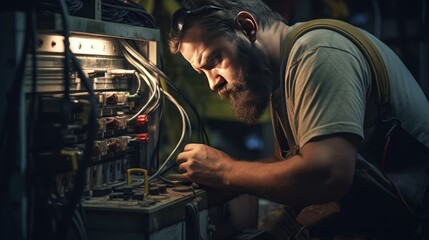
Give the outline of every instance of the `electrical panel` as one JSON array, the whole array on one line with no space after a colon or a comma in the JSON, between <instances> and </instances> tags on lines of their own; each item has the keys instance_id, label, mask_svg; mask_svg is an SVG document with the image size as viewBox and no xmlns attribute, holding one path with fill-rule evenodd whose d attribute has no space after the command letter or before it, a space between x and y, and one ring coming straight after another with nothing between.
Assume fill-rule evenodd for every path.
<instances>
[{"instance_id":1,"label":"electrical panel","mask_svg":"<svg viewBox=\"0 0 429 240\"><path fill-rule=\"evenodd\" d=\"M142 73L127 61L127 57L132 58L131 51L142 61L156 63L157 39L149 40L137 40L121 37L121 33L103 33L92 34L86 29L77 29L69 38L71 51L79 64L87 82L94 91L96 123L92 139L93 144L88 165L85 191L93 191L105 185L124 180L127 169L133 167L146 169L151 173L155 172L158 165L155 144L159 135L158 131L159 113L154 105L142 109L149 101L151 90L145 81L157 81L153 72ZM25 75L25 91L29 100L36 101L38 105L34 113L34 127L35 139L36 161L43 164L39 167L48 174L56 175L56 186L58 193L65 193L73 187L74 172L83 155L88 131L88 116L90 108L89 94L75 66L71 65L68 73L64 69L64 37L58 34L37 34L36 43L36 67L37 79L33 79L31 57L27 61ZM65 87L64 75L69 74L69 81ZM84 24L89 20L76 19ZM32 89L32 82L36 80L35 89ZM138 29L143 32L150 29ZM69 96L64 96L66 90ZM134 27L136 32L138 27Z\"/></svg>"},{"instance_id":2,"label":"electrical panel","mask_svg":"<svg viewBox=\"0 0 429 240\"><path fill-rule=\"evenodd\" d=\"M160 33L158 29L73 16L64 17L59 14L37 15L33 30L29 13L14 12L0 14L0 19L12 23L6 29L9 37L2 40L3 45L2 68L6 74L2 85L6 104L1 106L2 125L2 153L8 153L11 158L2 158L2 186L7 195L2 200L2 223L0 239L15 236L19 239L43 238L48 239L81 238L86 234L92 239L119 239L121 235L131 239L186 239L186 227L200 229L200 221L203 237L207 240L207 207L203 190L180 184L180 181L161 181L159 177L175 166L174 158L192 134L189 117L177 97L160 86L165 82L175 89L158 66ZM179 141L167 159L159 160L159 150L162 146L160 131L162 108L167 101L177 107L183 129ZM9 206L17 206L15 210ZM196 210L189 212L189 208Z\"/></svg>"}]
</instances>

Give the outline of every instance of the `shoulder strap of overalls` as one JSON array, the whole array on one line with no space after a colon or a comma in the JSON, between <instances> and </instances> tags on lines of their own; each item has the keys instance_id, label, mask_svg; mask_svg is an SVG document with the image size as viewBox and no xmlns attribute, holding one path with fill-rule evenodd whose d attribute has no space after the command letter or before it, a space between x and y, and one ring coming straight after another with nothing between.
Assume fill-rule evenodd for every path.
<instances>
[{"instance_id":1,"label":"shoulder strap of overalls","mask_svg":"<svg viewBox=\"0 0 429 240\"><path fill-rule=\"evenodd\" d=\"M315 29L327 29L335 31L343 35L352 41L362 52L368 60L368 63L371 69L373 80L377 89L377 98L379 105L386 106L390 100L390 92L387 72L382 58L376 48L368 38L360 30L345 22L333 19L318 19L316 20L311 20L296 26L286 36L285 42L286 42L285 50L286 58L287 60L294 43L299 37L308 32Z\"/></svg>"}]
</instances>

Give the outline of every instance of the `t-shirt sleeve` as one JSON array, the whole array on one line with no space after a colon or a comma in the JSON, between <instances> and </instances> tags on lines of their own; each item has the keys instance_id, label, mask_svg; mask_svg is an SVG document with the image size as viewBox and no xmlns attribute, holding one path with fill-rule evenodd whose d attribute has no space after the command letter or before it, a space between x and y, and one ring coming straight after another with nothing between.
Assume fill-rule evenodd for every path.
<instances>
[{"instance_id":1,"label":"t-shirt sleeve","mask_svg":"<svg viewBox=\"0 0 429 240\"><path fill-rule=\"evenodd\" d=\"M366 74L359 59L349 52L331 47L320 47L306 52L290 67L289 79L286 91L288 91L287 97L292 130L294 134L297 144L301 147L313 138L336 133L350 133L358 135L363 139L363 127L366 99L365 80Z\"/></svg>"}]
</instances>

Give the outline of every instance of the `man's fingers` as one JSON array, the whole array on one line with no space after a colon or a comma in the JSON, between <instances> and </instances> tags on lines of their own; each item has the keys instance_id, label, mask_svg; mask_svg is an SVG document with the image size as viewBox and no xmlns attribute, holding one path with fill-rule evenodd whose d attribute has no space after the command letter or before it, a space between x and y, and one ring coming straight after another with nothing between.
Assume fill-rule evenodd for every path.
<instances>
[{"instance_id":1,"label":"man's fingers","mask_svg":"<svg viewBox=\"0 0 429 240\"><path fill-rule=\"evenodd\" d=\"M187 161L188 159L193 157L196 152L192 150L194 150L197 149L200 144L186 144L182 152L178 154L177 158L176 160L178 164L180 164Z\"/></svg>"},{"instance_id":2,"label":"man's fingers","mask_svg":"<svg viewBox=\"0 0 429 240\"><path fill-rule=\"evenodd\" d=\"M186 172L182 174L181 173L182 181L185 182L191 182L191 180Z\"/></svg>"},{"instance_id":3,"label":"man's fingers","mask_svg":"<svg viewBox=\"0 0 429 240\"><path fill-rule=\"evenodd\" d=\"M191 143L186 145L185 146L183 150L184 152L193 150L194 149L201 144L195 144Z\"/></svg>"},{"instance_id":4,"label":"man's fingers","mask_svg":"<svg viewBox=\"0 0 429 240\"><path fill-rule=\"evenodd\" d=\"M188 157L188 153L184 152L180 152L182 153L179 153L176 159L177 164L179 165L187 161Z\"/></svg>"}]
</instances>

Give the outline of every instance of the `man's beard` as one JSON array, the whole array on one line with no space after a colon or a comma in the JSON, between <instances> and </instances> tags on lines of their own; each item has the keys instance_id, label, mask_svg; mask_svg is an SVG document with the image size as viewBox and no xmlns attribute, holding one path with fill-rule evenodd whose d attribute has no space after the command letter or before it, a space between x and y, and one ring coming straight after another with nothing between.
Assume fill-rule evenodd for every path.
<instances>
[{"instance_id":1,"label":"man's beard","mask_svg":"<svg viewBox=\"0 0 429 240\"><path fill-rule=\"evenodd\" d=\"M273 80L266 55L259 49L239 38L236 47L237 45L238 59L240 62L240 73L237 79L232 83L226 85L226 89L221 89L219 93L222 99L229 99L231 103L236 116L242 122L249 125L255 124L261 116L269 103Z\"/></svg>"}]
</instances>

